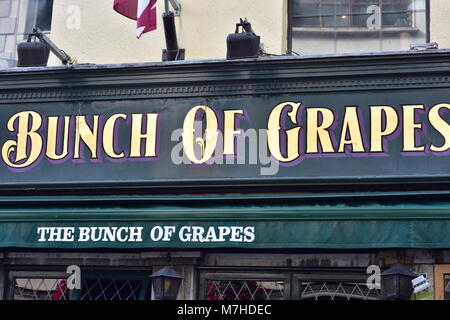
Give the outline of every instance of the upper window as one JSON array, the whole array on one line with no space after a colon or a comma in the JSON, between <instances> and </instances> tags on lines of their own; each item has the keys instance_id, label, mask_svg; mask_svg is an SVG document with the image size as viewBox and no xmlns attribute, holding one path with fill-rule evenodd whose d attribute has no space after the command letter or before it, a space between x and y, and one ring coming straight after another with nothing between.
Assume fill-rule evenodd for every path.
<instances>
[{"instance_id":1,"label":"upper window","mask_svg":"<svg viewBox=\"0 0 450 320\"><path fill-rule=\"evenodd\" d=\"M378 0L297 0L294 9L294 25L301 27L353 27L366 28L389 27L408 27L412 26L413 14L411 4L412 0L390 0L386 1Z\"/></svg>"},{"instance_id":2,"label":"upper window","mask_svg":"<svg viewBox=\"0 0 450 320\"><path fill-rule=\"evenodd\" d=\"M28 38L28 34L32 32L33 28L37 26L48 34L51 28L52 16L53 0L23 0L19 1L5 0L0 0L0 69L15 67L17 64L17 43L24 41Z\"/></svg>"},{"instance_id":3,"label":"upper window","mask_svg":"<svg viewBox=\"0 0 450 320\"><path fill-rule=\"evenodd\" d=\"M52 16L53 0L29 0L27 15L27 32L32 32L32 30L35 26L39 27L42 31L51 31L51 26Z\"/></svg>"},{"instance_id":4,"label":"upper window","mask_svg":"<svg viewBox=\"0 0 450 320\"><path fill-rule=\"evenodd\" d=\"M426 9L426 0L292 0L290 13L291 23L291 43L293 51L305 54L340 53L347 53L367 51L389 51L408 50L412 43L426 43L426 24L427 20Z\"/></svg>"}]
</instances>

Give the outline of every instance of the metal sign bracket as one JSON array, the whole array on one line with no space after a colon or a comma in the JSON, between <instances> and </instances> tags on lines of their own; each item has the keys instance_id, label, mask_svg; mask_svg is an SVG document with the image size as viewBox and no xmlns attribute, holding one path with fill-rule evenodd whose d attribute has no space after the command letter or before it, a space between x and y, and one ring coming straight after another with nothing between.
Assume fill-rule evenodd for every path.
<instances>
[{"instance_id":1,"label":"metal sign bracket","mask_svg":"<svg viewBox=\"0 0 450 320\"><path fill-rule=\"evenodd\" d=\"M180 0L165 0L165 12L168 13L169 9L169 1L174 10L174 14L175 16L179 16L181 12L181 8L182 8Z\"/></svg>"}]
</instances>

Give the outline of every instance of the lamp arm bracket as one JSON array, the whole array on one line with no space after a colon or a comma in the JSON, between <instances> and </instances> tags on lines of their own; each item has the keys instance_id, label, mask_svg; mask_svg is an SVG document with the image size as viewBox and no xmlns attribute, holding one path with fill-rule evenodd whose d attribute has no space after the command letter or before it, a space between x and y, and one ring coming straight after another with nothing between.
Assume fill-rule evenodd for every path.
<instances>
[{"instance_id":1,"label":"lamp arm bracket","mask_svg":"<svg viewBox=\"0 0 450 320\"><path fill-rule=\"evenodd\" d=\"M75 59L72 58L72 57L62 50L58 48L58 46L54 43L37 27L36 26L33 30L33 34L30 36L34 36L36 37L48 48L61 60L63 64L71 64L76 63Z\"/></svg>"},{"instance_id":2,"label":"lamp arm bracket","mask_svg":"<svg viewBox=\"0 0 450 320\"><path fill-rule=\"evenodd\" d=\"M175 11L174 14L175 16L179 16L181 12L182 6L180 0L165 0L165 11L167 14L169 10L168 7L169 7L168 5L169 1L171 5Z\"/></svg>"}]
</instances>

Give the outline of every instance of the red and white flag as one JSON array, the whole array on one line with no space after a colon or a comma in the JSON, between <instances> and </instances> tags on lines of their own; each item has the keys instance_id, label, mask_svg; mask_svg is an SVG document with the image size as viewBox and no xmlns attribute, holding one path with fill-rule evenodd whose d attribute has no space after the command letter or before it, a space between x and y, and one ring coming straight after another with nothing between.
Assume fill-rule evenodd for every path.
<instances>
[{"instance_id":1,"label":"red and white flag","mask_svg":"<svg viewBox=\"0 0 450 320\"><path fill-rule=\"evenodd\" d=\"M138 39L145 33L157 29L157 12L156 8L157 0L114 0L114 10L123 15L129 18L137 21L136 35Z\"/></svg>"}]
</instances>

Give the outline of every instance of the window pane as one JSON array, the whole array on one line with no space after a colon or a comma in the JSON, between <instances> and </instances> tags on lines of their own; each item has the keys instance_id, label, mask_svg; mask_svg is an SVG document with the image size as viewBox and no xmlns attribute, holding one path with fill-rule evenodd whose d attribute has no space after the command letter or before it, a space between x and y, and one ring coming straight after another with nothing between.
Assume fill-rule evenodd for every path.
<instances>
[{"instance_id":1,"label":"window pane","mask_svg":"<svg viewBox=\"0 0 450 320\"><path fill-rule=\"evenodd\" d=\"M382 13L382 21L383 26L410 26L408 7L407 5L384 5Z\"/></svg>"},{"instance_id":2,"label":"window pane","mask_svg":"<svg viewBox=\"0 0 450 320\"><path fill-rule=\"evenodd\" d=\"M367 26L367 22L370 15L367 11L367 6L356 5L352 7L353 26L358 27L366 28Z\"/></svg>"},{"instance_id":3,"label":"window pane","mask_svg":"<svg viewBox=\"0 0 450 320\"><path fill-rule=\"evenodd\" d=\"M41 29L46 31L51 30L52 12L53 4L53 0L43 0L45 1L40 0L38 4L36 20L36 25Z\"/></svg>"},{"instance_id":4,"label":"window pane","mask_svg":"<svg viewBox=\"0 0 450 320\"><path fill-rule=\"evenodd\" d=\"M284 297L284 282L280 281L271 281L263 280L265 281L247 280L208 280L207 285L208 290L207 295L207 300L282 300Z\"/></svg>"},{"instance_id":5,"label":"window pane","mask_svg":"<svg viewBox=\"0 0 450 320\"><path fill-rule=\"evenodd\" d=\"M322 0L323 3L328 4L349 4L350 0Z\"/></svg>"},{"instance_id":6,"label":"window pane","mask_svg":"<svg viewBox=\"0 0 450 320\"><path fill-rule=\"evenodd\" d=\"M14 294L13 299L16 300L69 300L70 292L67 288L67 283L65 279L32 278L16 278L14 282Z\"/></svg>"},{"instance_id":7,"label":"window pane","mask_svg":"<svg viewBox=\"0 0 450 320\"><path fill-rule=\"evenodd\" d=\"M320 281L318 282L301 282L300 287L300 296L302 300L379 300L381 296L379 289L368 289L367 284L365 283L359 283L328 281L324 282Z\"/></svg>"},{"instance_id":8,"label":"window pane","mask_svg":"<svg viewBox=\"0 0 450 320\"><path fill-rule=\"evenodd\" d=\"M83 281L80 300L90 300L111 301L115 300L128 301L132 301L139 300L141 288L142 288L142 281L138 280L128 280L106 279L88 279Z\"/></svg>"},{"instance_id":9,"label":"window pane","mask_svg":"<svg viewBox=\"0 0 450 320\"><path fill-rule=\"evenodd\" d=\"M323 5L324 27L342 27L349 26L350 17L349 6L342 6Z\"/></svg>"},{"instance_id":10,"label":"window pane","mask_svg":"<svg viewBox=\"0 0 450 320\"><path fill-rule=\"evenodd\" d=\"M379 5L380 3L380 1L378 0L353 0L353 3L358 4L376 5ZM401 0L403 1L405 0Z\"/></svg>"},{"instance_id":11,"label":"window pane","mask_svg":"<svg viewBox=\"0 0 450 320\"><path fill-rule=\"evenodd\" d=\"M295 26L301 26L299 27L308 26L320 26L320 15L319 6L318 4L314 5L306 4L305 5L301 5L295 8L294 13L294 17L293 22Z\"/></svg>"},{"instance_id":12,"label":"window pane","mask_svg":"<svg viewBox=\"0 0 450 320\"><path fill-rule=\"evenodd\" d=\"M26 24L25 31L28 33L32 32L33 28L37 26L44 31L50 31L51 27L52 14L53 8L53 0L30 0L28 3L26 15Z\"/></svg>"}]
</instances>

